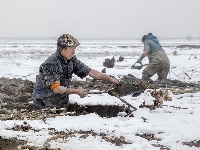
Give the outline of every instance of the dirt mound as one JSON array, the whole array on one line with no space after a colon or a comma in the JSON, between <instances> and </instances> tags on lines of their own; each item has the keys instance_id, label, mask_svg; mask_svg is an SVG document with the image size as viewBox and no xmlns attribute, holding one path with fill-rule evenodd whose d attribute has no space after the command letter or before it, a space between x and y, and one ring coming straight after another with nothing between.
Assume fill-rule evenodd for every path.
<instances>
[{"instance_id":1,"label":"dirt mound","mask_svg":"<svg viewBox=\"0 0 200 150\"><path fill-rule=\"evenodd\" d=\"M15 119L26 120L24 119L33 120L42 120L46 123L46 118L59 116L72 115L82 115L90 113L95 113L102 117L113 117L117 116L119 112L125 112L128 116L132 116L133 109L126 103L122 106L114 105L104 106L100 105L86 106L75 104L70 104L65 108L55 109L57 108L48 108L37 111L34 110L31 103L32 99L33 82L26 80L18 79L14 79L0 78L0 120L11 120ZM130 74L121 79L119 84L113 85L107 82L99 80L89 79L85 81L72 81L72 87L78 87L80 86L88 90L89 93L92 90L99 90L98 94L101 93L108 93L112 96L118 97L121 101L120 97L126 95L138 96L148 88L156 89L166 87L175 89L172 91L175 92L176 90L178 95L182 92L195 92L200 91L200 87L199 84L191 83L184 83L180 81L174 80L170 80L165 84L156 82L150 83L146 83ZM124 144L130 144L122 137L110 137L103 133L99 134L89 131L85 132L79 131L72 131L61 136L59 133L52 133L56 135L51 139L47 139L47 143L51 140L63 137L70 135L79 134L81 138L86 138L90 135L98 136L102 136L102 139L108 142L115 144L116 146L120 146ZM25 145L27 141L20 141L15 138L5 139L0 136L0 149L8 148L10 150L15 150L19 148L19 146L23 149L27 148L30 149L47 149L51 150L51 148L45 147L41 148ZM34 130L34 132L38 132L25 122L23 125L17 125L11 129L6 130L11 130L27 132L30 130ZM151 134L147 134L141 135L137 134L136 136L140 136L143 138L150 140L158 141L161 139L157 139ZM190 142L183 142L184 145L199 147L199 141L192 141ZM162 149L170 149L163 145L155 144L152 146L159 147ZM143 117L144 121L147 120Z\"/></svg>"},{"instance_id":2,"label":"dirt mound","mask_svg":"<svg viewBox=\"0 0 200 150\"><path fill-rule=\"evenodd\" d=\"M26 80L19 79L13 78L15 79L0 78L0 120L24 119L43 119L47 117L54 117L58 115L78 115L92 113L97 113L99 116L104 117L116 117L119 112L124 112L122 111L130 112L130 109L124 106L112 105L113 106L91 105L93 106L89 105L82 106L84 105L78 105L77 103L71 104L66 108L60 109L45 109L37 111L34 111L34 108L32 104L32 100L33 82ZM79 81L81 82L75 81L73 81L72 87L76 87L81 86L88 90L88 91L92 90L97 89L104 92L100 92L100 94L106 92L111 85L112 84L110 84L106 82L99 82L96 80L90 80L86 82ZM45 114L47 116L45 116L41 114Z\"/></svg>"},{"instance_id":3,"label":"dirt mound","mask_svg":"<svg viewBox=\"0 0 200 150\"><path fill-rule=\"evenodd\" d=\"M40 114L46 110L47 116L52 117L58 115L64 115L68 114L72 115L77 115L91 113L96 113L102 117L115 117L120 112L126 112L127 114L131 114L133 110L137 110L135 107L129 104L124 100L119 97L127 95L138 96L148 88L157 89L162 87L163 88L167 86L169 88L173 88L173 93L177 94L189 92L195 92L200 91L200 87L199 84L189 83L184 83L180 81L175 80L171 80L167 83L163 84L155 82L150 84L151 83L146 83L132 75L128 74L130 75L125 76L120 80L119 84L114 85L104 81L92 79L93 80L89 79L85 81L72 81L72 87L78 87L80 86L84 88L89 92L92 90L98 90L101 92L93 93L91 94L96 94L107 93L120 99L124 104L123 106L114 105L110 106L94 105L93 106L87 105L85 106L76 104L71 104L66 108L62 108L65 110L60 110L58 109L53 111L48 109L35 112L32 106L32 98L33 82L26 80L19 79L15 79L0 78L0 120L30 118L28 119L45 118Z\"/></svg>"},{"instance_id":4,"label":"dirt mound","mask_svg":"<svg viewBox=\"0 0 200 150\"><path fill-rule=\"evenodd\" d=\"M180 48L191 48L189 49L195 48L196 49L200 48L200 45L180 45L175 47Z\"/></svg>"},{"instance_id":5,"label":"dirt mound","mask_svg":"<svg viewBox=\"0 0 200 150\"><path fill-rule=\"evenodd\" d=\"M183 142L183 144L189 146L190 147L194 147L192 146L200 148L200 139L199 141L195 140L196 141L187 142Z\"/></svg>"},{"instance_id":6,"label":"dirt mound","mask_svg":"<svg viewBox=\"0 0 200 150\"><path fill-rule=\"evenodd\" d=\"M17 150L19 145L26 143L24 141L20 141L15 138L5 139L0 136L0 150Z\"/></svg>"},{"instance_id":7,"label":"dirt mound","mask_svg":"<svg viewBox=\"0 0 200 150\"><path fill-rule=\"evenodd\" d=\"M103 66L107 67L108 68L113 68L115 64L115 58L114 57L110 59L109 58L105 59L104 63L103 61Z\"/></svg>"},{"instance_id":8,"label":"dirt mound","mask_svg":"<svg viewBox=\"0 0 200 150\"><path fill-rule=\"evenodd\" d=\"M0 78L0 107L2 108L6 108L9 110L17 109L18 110L22 109L27 107L29 101L30 102L32 99L31 100L33 88L33 82L27 80L17 79Z\"/></svg>"}]
</instances>

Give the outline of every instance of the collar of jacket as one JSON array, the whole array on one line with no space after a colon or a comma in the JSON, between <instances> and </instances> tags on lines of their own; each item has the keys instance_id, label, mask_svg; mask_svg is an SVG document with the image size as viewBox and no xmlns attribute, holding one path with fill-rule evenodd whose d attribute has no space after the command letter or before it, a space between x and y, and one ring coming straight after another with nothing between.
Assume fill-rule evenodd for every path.
<instances>
[{"instance_id":1,"label":"collar of jacket","mask_svg":"<svg viewBox=\"0 0 200 150\"><path fill-rule=\"evenodd\" d=\"M62 61L66 63L68 63L75 57L73 57L69 60L65 60L63 56L61 55L59 51L56 51L55 53L56 57L60 59Z\"/></svg>"}]
</instances>

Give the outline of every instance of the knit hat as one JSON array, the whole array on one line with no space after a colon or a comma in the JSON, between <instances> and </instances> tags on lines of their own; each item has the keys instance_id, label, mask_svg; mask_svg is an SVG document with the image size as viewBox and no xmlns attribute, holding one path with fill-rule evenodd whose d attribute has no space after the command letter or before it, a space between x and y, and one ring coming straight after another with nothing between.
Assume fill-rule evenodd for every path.
<instances>
[{"instance_id":1,"label":"knit hat","mask_svg":"<svg viewBox=\"0 0 200 150\"><path fill-rule=\"evenodd\" d=\"M79 41L71 35L69 34L64 34L58 38L57 43L57 50L60 51L65 48L68 47L76 47L80 45Z\"/></svg>"}]
</instances>

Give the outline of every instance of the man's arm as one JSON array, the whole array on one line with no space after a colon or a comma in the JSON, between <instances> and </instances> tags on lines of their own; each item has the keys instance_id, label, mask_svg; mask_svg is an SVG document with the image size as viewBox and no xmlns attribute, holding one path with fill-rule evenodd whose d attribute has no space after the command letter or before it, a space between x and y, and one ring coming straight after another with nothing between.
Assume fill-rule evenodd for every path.
<instances>
[{"instance_id":1,"label":"man's arm","mask_svg":"<svg viewBox=\"0 0 200 150\"><path fill-rule=\"evenodd\" d=\"M92 69L91 70L89 73L89 77L90 76L95 79L101 80L108 81L112 83L118 83L119 81L115 78L113 78L96 70Z\"/></svg>"},{"instance_id":2,"label":"man's arm","mask_svg":"<svg viewBox=\"0 0 200 150\"><path fill-rule=\"evenodd\" d=\"M61 86L59 82L56 82L56 83L50 86L50 89L55 93L70 95L71 94L77 94L82 98L86 96L87 95L87 91L82 88L76 88L78 89L73 88L69 88L62 86ZM92 69L91 69L89 73L89 77L90 76L95 79L108 81L109 82L114 83L118 83L119 81L115 78L113 78L96 70Z\"/></svg>"},{"instance_id":3,"label":"man's arm","mask_svg":"<svg viewBox=\"0 0 200 150\"><path fill-rule=\"evenodd\" d=\"M60 86L56 86L56 87L52 89L54 93L65 94L65 95L76 94L80 96L82 98L84 98L87 94L86 90L82 88L76 88L78 89L73 88L69 88L59 85Z\"/></svg>"},{"instance_id":4,"label":"man's arm","mask_svg":"<svg viewBox=\"0 0 200 150\"><path fill-rule=\"evenodd\" d=\"M87 91L82 88L76 88L78 89L72 88L68 88L60 85L56 85L58 86L52 88L50 87L53 91L55 93L70 95L71 94L77 94L82 98L86 96L87 95ZM89 77L90 76L95 79L107 81L113 83L118 83L119 81L115 78L113 78L96 70L92 69L91 70L89 73Z\"/></svg>"},{"instance_id":5,"label":"man's arm","mask_svg":"<svg viewBox=\"0 0 200 150\"><path fill-rule=\"evenodd\" d=\"M144 56L146 56L150 53L149 52L148 50L144 50L143 53Z\"/></svg>"},{"instance_id":6,"label":"man's arm","mask_svg":"<svg viewBox=\"0 0 200 150\"><path fill-rule=\"evenodd\" d=\"M149 51L148 50L144 50L142 55L141 56L137 61L137 63L141 63L144 57L146 57L149 53Z\"/></svg>"}]
</instances>

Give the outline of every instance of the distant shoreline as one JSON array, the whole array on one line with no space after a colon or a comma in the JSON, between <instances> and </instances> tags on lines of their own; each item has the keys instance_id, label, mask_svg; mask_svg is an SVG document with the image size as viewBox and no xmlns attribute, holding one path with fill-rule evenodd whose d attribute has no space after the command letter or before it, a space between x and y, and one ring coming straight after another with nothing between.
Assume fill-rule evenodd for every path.
<instances>
[{"instance_id":1,"label":"distant shoreline","mask_svg":"<svg viewBox=\"0 0 200 150\"><path fill-rule=\"evenodd\" d=\"M51 40L57 40L57 37L0 37L1 40L7 39L11 40L9 39L18 40L45 40L43 39L48 40L46 39ZM158 37L159 40L186 40L190 41L195 40L200 40L200 37L173 37L169 38L165 37ZM141 38L77 38L80 40L141 40Z\"/></svg>"}]
</instances>

